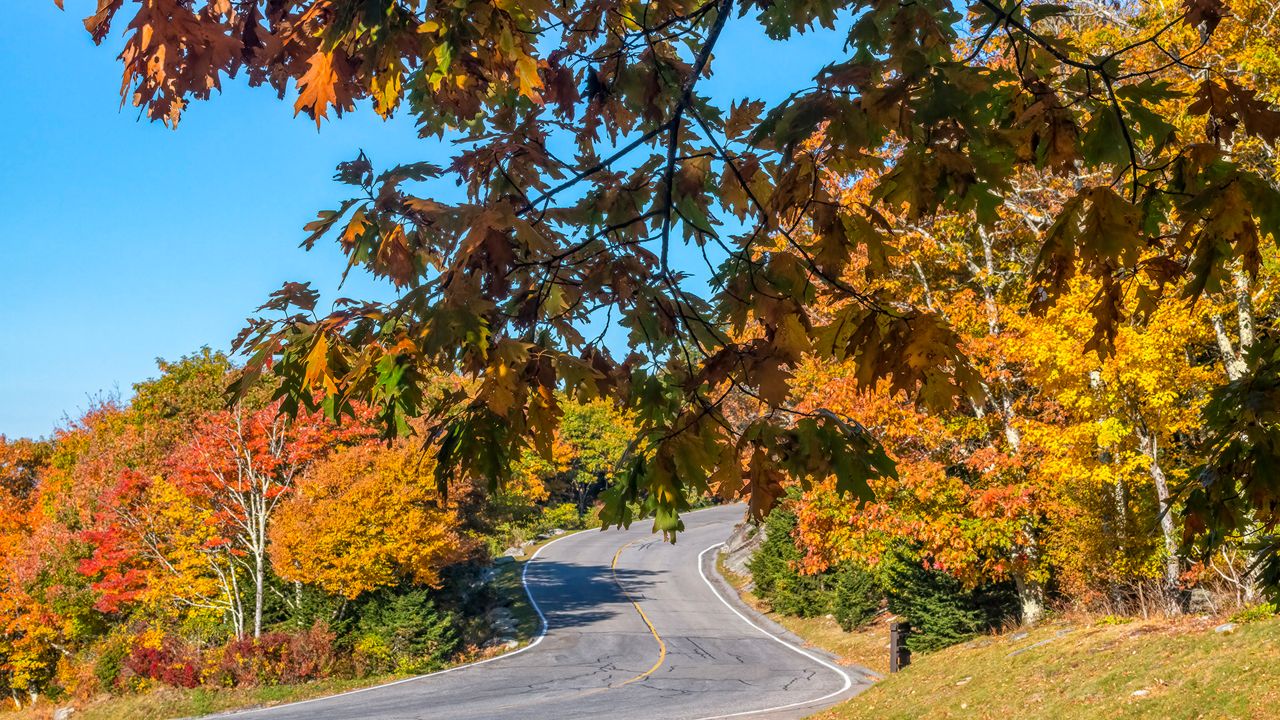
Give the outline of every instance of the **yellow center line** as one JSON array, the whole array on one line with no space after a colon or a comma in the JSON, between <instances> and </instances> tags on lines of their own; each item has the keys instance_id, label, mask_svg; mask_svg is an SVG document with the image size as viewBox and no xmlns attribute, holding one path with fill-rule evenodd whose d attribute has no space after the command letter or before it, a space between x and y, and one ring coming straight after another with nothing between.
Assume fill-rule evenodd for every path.
<instances>
[{"instance_id":1,"label":"yellow center line","mask_svg":"<svg viewBox=\"0 0 1280 720\"><path fill-rule=\"evenodd\" d=\"M615 582L636 610L658 644L659 648L659 657L652 667L642 673L619 684L614 687L619 687L645 679L658 670L665 660L667 652L665 642L636 600L626 589L618 578L616 570L618 561L622 552L638 540L633 540L620 547L614 555L611 565L611 571Z\"/></svg>"}]
</instances>

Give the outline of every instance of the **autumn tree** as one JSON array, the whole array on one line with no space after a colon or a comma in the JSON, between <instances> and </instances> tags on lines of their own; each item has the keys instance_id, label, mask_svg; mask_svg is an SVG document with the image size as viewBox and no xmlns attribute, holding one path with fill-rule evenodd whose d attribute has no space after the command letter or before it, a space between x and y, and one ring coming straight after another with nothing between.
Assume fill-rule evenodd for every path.
<instances>
[{"instance_id":1,"label":"autumn tree","mask_svg":"<svg viewBox=\"0 0 1280 720\"><path fill-rule=\"evenodd\" d=\"M454 509L436 492L431 459L405 443L392 448L362 445L342 450L313 466L297 483L293 493L282 502L269 530L271 560L277 574L286 579L317 586L327 592L351 599L373 590L407 581L424 585L438 585L442 568L466 558L470 544L458 531L459 520Z\"/></svg>"},{"instance_id":2,"label":"autumn tree","mask_svg":"<svg viewBox=\"0 0 1280 720\"><path fill-rule=\"evenodd\" d=\"M173 361L157 360L159 376L134 385L131 401L116 414L121 433L107 441L115 458L101 467L93 505L85 511L77 536L86 544L88 556L79 560L76 570L90 582L96 610L117 618L126 617L163 626L215 627L227 620L237 635L243 631L245 615L241 606L242 594L235 586L237 568L226 546L219 544L211 505L195 501L174 481L171 455L188 442L203 416L225 409L224 391L233 367L225 355L205 349ZM73 466L81 470L91 466L82 458L77 458Z\"/></svg>"},{"instance_id":3,"label":"autumn tree","mask_svg":"<svg viewBox=\"0 0 1280 720\"><path fill-rule=\"evenodd\" d=\"M1175 503L1193 465L1200 410L1218 372L1211 364L1192 360L1208 353L1212 338L1205 313L1188 312L1183 308L1161 308L1146 327L1126 323L1117 333L1115 354L1103 359L1078 353L1073 341L1090 321L1084 305L1094 288L1083 287L1050 314L1051 321L1025 326L1025 356L1032 383L1045 394L1055 422L1041 422L1028 433L1039 449L1035 471L1058 500L1054 536L1049 551L1061 566L1074 569L1063 582L1086 582L1071 589L1078 595L1088 591L1086 576L1105 567L1114 579L1160 577L1168 605L1176 611L1187 565L1175 521L1181 508ZM1158 545L1143 553L1146 538L1156 536Z\"/></svg>"},{"instance_id":4,"label":"autumn tree","mask_svg":"<svg viewBox=\"0 0 1280 720\"><path fill-rule=\"evenodd\" d=\"M563 498L568 496L577 507L579 515L585 514L589 503L604 485L612 480L636 434L634 424L627 415L618 411L608 400L598 399L586 402L562 402L563 416L554 436L550 460L528 450L521 456L513 469L513 474L525 476Z\"/></svg>"},{"instance_id":5,"label":"autumn tree","mask_svg":"<svg viewBox=\"0 0 1280 720\"><path fill-rule=\"evenodd\" d=\"M51 443L21 438L10 440L0 434L0 485L11 497L24 498L30 494L35 487L41 470L47 464L52 453Z\"/></svg>"},{"instance_id":6,"label":"autumn tree","mask_svg":"<svg viewBox=\"0 0 1280 720\"><path fill-rule=\"evenodd\" d=\"M246 617L243 591L238 585L241 569L233 550L220 535L212 504L198 502L170 478L131 471L121 473L115 486L104 494L104 506L93 528L81 534L92 545L92 554L78 564L78 571L92 579L96 595L95 608L103 612L153 623L159 627L198 629L213 637L221 634L218 630L225 625L237 636L244 633Z\"/></svg>"},{"instance_id":7,"label":"autumn tree","mask_svg":"<svg viewBox=\"0 0 1280 720\"><path fill-rule=\"evenodd\" d=\"M120 403L110 399L97 402L81 417L54 432L46 459L34 470L36 481L32 486L0 489L0 560L4 561L0 584L0 678L16 705L37 698L49 688L59 663L72 649L94 637L104 626L104 616L95 606L96 595L91 581L78 571L79 566L93 551L84 534L93 524L116 473L141 455L136 436Z\"/></svg>"},{"instance_id":8,"label":"autumn tree","mask_svg":"<svg viewBox=\"0 0 1280 720\"><path fill-rule=\"evenodd\" d=\"M337 431L320 415L302 413L292 420L281 413L277 403L253 410L240 405L205 416L196 426L188 443L177 450L171 460L177 483L195 501L208 504L218 528L217 541L247 574L253 603L251 621L246 623L255 637L260 636L268 572L269 526L274 513L307 468L338 444L359 439L365 433L359 423L349 423ZM233 574L226 582L238 582Z\"/></svg>"},{"instance_id":9,"label":"autumn tree","mask_svg":"<svg viewBox=\"0 0 1280 720\"><path fill-rule=\"evenodd\" d=\"M134 384L129 406L132 420L147 436L146 442L156 453L156 464L146 469L156 471L166 455L187 440L189 434L204 414L226 409L225 391L236 369L227 355L205 347L196 352L173 360L157 359L157 377ZM267 388L260 388L246 403L251 407L264 404Z\"/></svg>"},{"instance_id":10,"label":"autumn tree","mask_svg":"<svg viewBox=\"0 0 1280 720\"><path fill-rule=\"evenodd\" d=\"M30 560L28 555L32 524L39 519L39 513L32 511L31 496L40 473L45 469L52 454L50 444L22 440L10 441L0 438L0 471L4 474L0 487L0 688L20 710L27 701L34 702L47 685L60 655L56 648L58 633L48 608L36 602L27 591L30 572L21 572Z\"/></svg>"},{"instance_id":11,"label":"autumn tree","mask_svg":"<svg viewBox=\"0 0 1280 720\"><path fill-rule=\"evenodd\" d=\"M793 386L803 408L825 408L853 417L881 442L897 464L897 476L873 480L874 502L859 508L838 496L830 483L819 483L798 502L800 543L808 550L807 566L816 571L846 559L874 565L894 547L905 543L918 549L928 563L972 585L1011 578L1019 589L1023 622L1033 622L1043 613L1049 568L1044 559L1044 489L1028 472L1035 455L1024 441L1036 395L1019 350L1027 341L1020 324L1025 317L1039 222L1061 199L1061 184L1050 175L1028 171L1019 174L996 210L1000 220L989 227L973 222L970 213L951 213L916 219L900 213L880 215L884 230L913 247L912 253L882 254L855 250L845 274L847 282L862 281L877 291L903 297L943 318L955 331L982 393L950 409L928 411L888 382L869 384L875 368L855 359L836 364L813 359L797 369ZM869 203L876 177L833 177L827 181L846 204Z\"/></svg>"}]
</instances>

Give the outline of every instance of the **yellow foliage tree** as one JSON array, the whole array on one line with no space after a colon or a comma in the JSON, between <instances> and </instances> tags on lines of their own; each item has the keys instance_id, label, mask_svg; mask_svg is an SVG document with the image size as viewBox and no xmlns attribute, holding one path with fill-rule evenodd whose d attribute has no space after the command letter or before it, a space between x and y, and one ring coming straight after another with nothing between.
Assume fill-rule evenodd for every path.
<instances>
[{"instance_id":1,"label":"yellow foliage tree","mask_svg":"<svg viewBox=\"0 0 1280 720\"><path fill-rule=\"evenodd\" d=\"M313 467L297 486L296 492L280 505L270 531L272 564L277 574L286 579L317 586L328 592L352 599L368 591L408 579L424 585L438 585L441 568L465 558L471 546L458 531L459 520L456 511L436 492L433 476L434 460L402 443L391 448L363 445L344 449Z\"/></svg>"},{"instance_id":2,"label":"yellow foliage tree","mask_svg":"<svg viewBox=\"0 0 1280 720\"><path fill-rule=\"evenodd\" d=\"M1200 359L1209 354L1213 339L1206 318L1211 308L1161 307L1146 325L1123 324L1116 335L1114 354L1105 358L1079 353L1076 340L1092 321L1086 306L1096 287L1080 282L1045 319L1018 318L1023 342L1016 348L1031 383L1041 391L1051 409L1027 427L1027 439L1038 449L1032 471L1057 499L1049 507L1066 514L1049 523L1055 536L1046 545L1067 582L1088 584L1091 571L1101 569L1117 578L1159 576L1171 588L1177 587L1184 572L1172 510L1176 492L1192 463L1186 438L1197 432L1200 410L1219 371ZM1159 541L1154 553L1132 553L1151 539Z\"/></svg>"}]
</instances>

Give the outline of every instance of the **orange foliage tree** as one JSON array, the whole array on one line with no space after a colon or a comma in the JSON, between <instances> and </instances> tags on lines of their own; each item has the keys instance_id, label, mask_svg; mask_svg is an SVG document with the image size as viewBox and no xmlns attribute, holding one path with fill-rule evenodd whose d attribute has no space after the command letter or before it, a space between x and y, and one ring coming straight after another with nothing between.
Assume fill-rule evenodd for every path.
<instances>
[{"instance_id":1,"label":"orange foliage tree","mask_svg":"<svg viewBox=\"0 0 1280 720\"><path fill-rule=\"evenodd\" d=\"M240 405L209 415L197 425L189 442L179 448L171 458L176 482L192 500L207 504L216 523L218 538L212 542L223 548L248 576L253 605L250 611L239 604L244 595L238 584L238 574L232 573L226 580L237 603L235 611L237 635L250 628L255 638L261 634L268 567L269 528L273 514L308 467L338 445L368 438L369 430L356 420L336 429L322 415L301 413L293 420L281 414L278 402L253 410Z\"/></svg>"}]
</instances>

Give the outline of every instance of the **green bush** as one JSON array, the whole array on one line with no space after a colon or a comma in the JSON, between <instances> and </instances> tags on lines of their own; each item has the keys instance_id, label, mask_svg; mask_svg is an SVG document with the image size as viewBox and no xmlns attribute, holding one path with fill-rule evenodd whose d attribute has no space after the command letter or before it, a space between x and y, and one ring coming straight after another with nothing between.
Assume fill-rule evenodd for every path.
<instances>
[{"instance_id":1,"label":"green bush","mask_svg":"<svg viewBox=\"0 0 1280 720\"><path fill-rule=\"evenodd\" d=\"M831 598L823 583L824 577L820 575L804 575L796 574L779 580L770 602L775 611L783 614L800 617L813 617L827 613L831 606Z\"/></svg>"},{"instance_id":2,"label":"green bush","mask_svg":"<svg viewBox=\"0 0 1280 720\"><path fill-rule=\"evenodd\" d=\"M1277 605L1270 602L1262 602L1245 607L1234 614L1230 617L1230 621L1235 623L1242 624L1270 619L1277 614Z\"/></svg>"},{"instance_id":3,"label":"green bush","mask_svg":"<svg viewBox=\"0 0 1280 720\"><path fill-rule=\"evenodd\" d=\"M102 690L106 692L110 692L116 689L118 679L124 667L125 660L130 651L128 638L118 633L113 633L99 645L97 655L93 667L93 672Z\"/></svg>"},{"instance_id":4,"label":"green bush","mask_svg":"<svg viewBox=\"0 0 1280 720\"><path fill-rule=\"evenodd\" d=\"M368 676L388 672L395 668L396 660L387 643L384 639L376 635L364 635L357 638L352 647L352 658L357 676Z\"/></svg>"},{"instance_id":5,"label":"green bush","mask_svg":"<svg viewBox=\"0 0 1280 720\"><path fill-rule=\"evenodd\" d=\"M771 512L764 524L765 539L748 564L754 582L756 594L778 613L803 617L810 617L826 613L832 606L825 575L805 575L798 572L802 555L793 538L793 533L797 523L795 515L789 511L779 508Z\"/></svg>"},{"instance_id":6,"label":"green bush","mask_svg":"<svg viewBox=\"0 0 1280 720\"><path fill-rule=\"evenodd\" d=\"M579 515L576 504L570 503L564 503L543 508L540 517L536 522L534 528L538 534L548 532L555 529L572 530L586 528L589 516Z\"/></svg>"},{"instance_id":7,"label":"green bush","mask_svg":"<svg viewBox=\"0 0 1280 720\"><path fill-rule=\"evenodd\" d=\"M1005 618L1016 614L1016 594L1005 584L994 584L967 591L960 581L945 572L926 568L920 557L908 550L899 549L886 556L880 567L881 581L887 593L889 610L910 623L912 629L906 643L912 651L930 651L957 644L997 625Z\"/></svg>"},{"instance_id":8,"label":"green bush","mask_svg":"<svg viewBox=\"0 0 1280 720\"><path fill-rule=\"evenodd\" d=\"M389 589L373 593L363 600L357 611L355 653L364 673L394 671L408 673L424 672L442 666L457 648L459 641L455 628L456 620L452 614L437 609L427 588Z\"/></svg>"},{"instance_id":9,"label":"green bush","mask_svg":"<svg viewBox=\"0 0 1280 720\"><path fill-rule=\"evenodd\" d=\"M600 521L593 511L583 515L578 514L576 505L572 503L563 503L555 505L527 507L517 513L512 511L510 518L495 523L481 536L492 558L501 555L508 547L517 546L525 542L537 539L539 535L558 529L569 531L599 527Z\"/></svg>"},{"instance_id":10,"label":"green bush","mask_svg":"<svg viewBox=\"0 0 1280 720\"><path fill-rule=\"evenodd\" d=\"M880 612L883 596L880 585L874 574L861 566L851 563L843 563L832 572L831 591L831 611L835 619L846 633L867 623Z\"/></svg>"}]
</instances>

